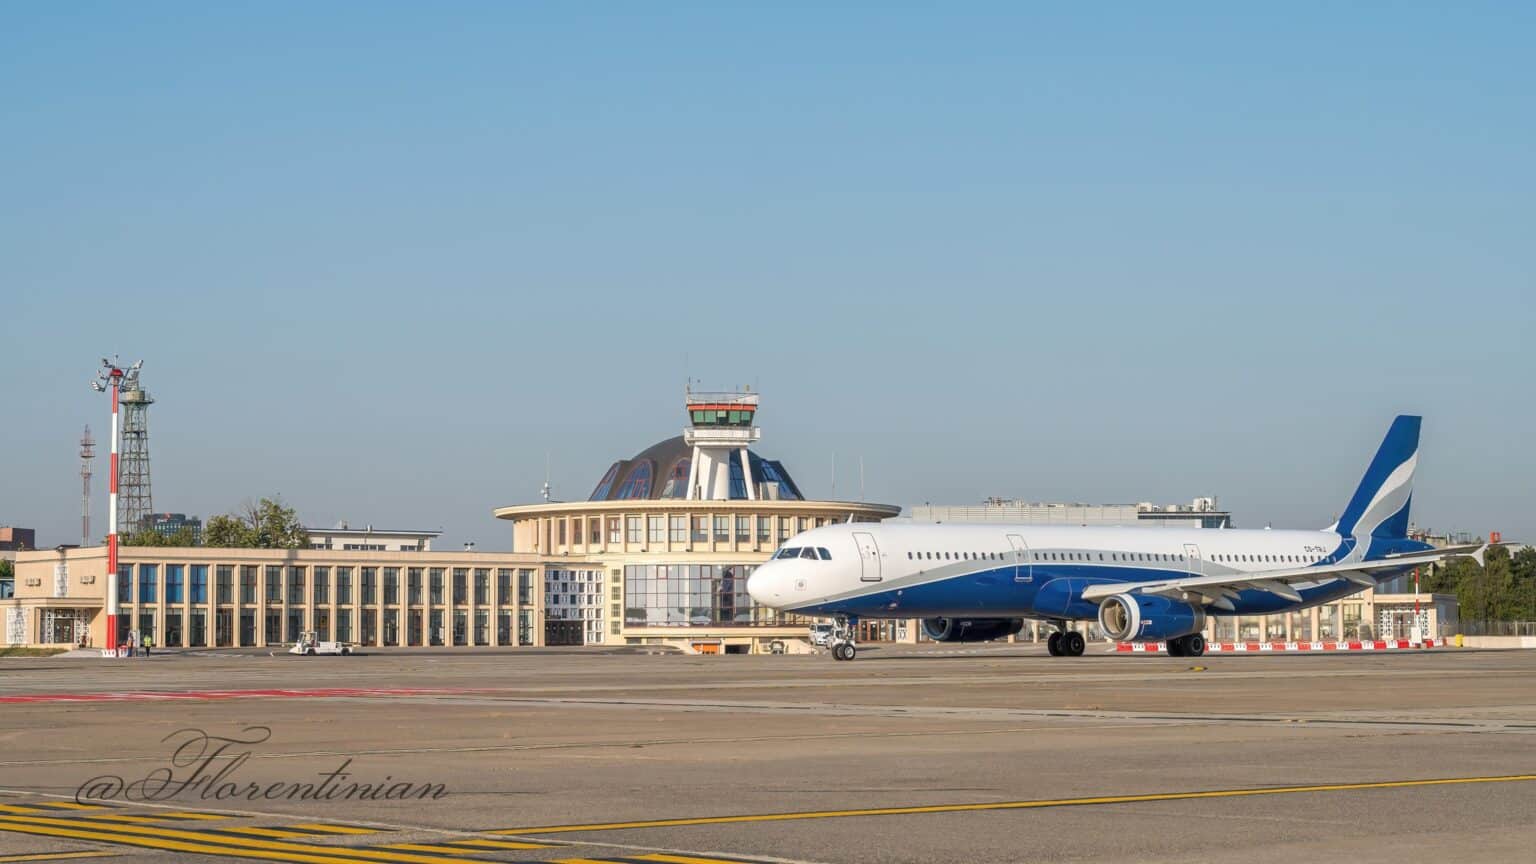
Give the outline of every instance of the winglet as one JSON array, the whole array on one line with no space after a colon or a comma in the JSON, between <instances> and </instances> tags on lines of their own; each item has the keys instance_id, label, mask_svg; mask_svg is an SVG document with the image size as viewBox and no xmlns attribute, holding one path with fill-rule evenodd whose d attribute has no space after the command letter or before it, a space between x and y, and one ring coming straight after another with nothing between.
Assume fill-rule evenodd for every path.
<instances>
[{"instance_id":1,"label":"winglet","mask_svg":"<svg viewBox=\"0 0 1536 864\"><path fill-rule=\"evenodd\" d=\"M1489 547L1489 543L1484 543L1474 552L1469 556L1481 567L1485 567L1485 553Z\"/></svg>"}]
</instances>

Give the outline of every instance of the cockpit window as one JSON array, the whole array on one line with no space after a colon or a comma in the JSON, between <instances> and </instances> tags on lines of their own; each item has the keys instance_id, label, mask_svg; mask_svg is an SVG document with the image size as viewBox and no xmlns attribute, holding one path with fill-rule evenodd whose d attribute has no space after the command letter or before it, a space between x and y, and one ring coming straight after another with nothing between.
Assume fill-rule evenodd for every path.
<instances>
[{"instance_id":1,"label":"cockpit window","mask_svg":"<svg viewBox=\"0 0 1536 864\"><path fill-rule=\"evenodd\" d=\"M800 557L801 551L801 547L785 548L780 550L775 557L779 559L788 559Z\"/></svg>"},{"instance_id":2,"label":"cockpit window","mask_svg":"<svg viewBox=\"0 0 1536 864\"><path fill-rule=\"evenodd\" d=\"M829 550L824 547L817 547L821 560L832 560Z\"/></svg>"},{"instance_id":3,"label":"cockpit window","mask_svg":"<svg viewBox=\"0 0 1536 864\"><path fill-rule=\"evenodd\" d=\"M812 547L804 547L801 551L800 558L817 559L818 557L816 549Z\"/></svg>"}]
</instances>

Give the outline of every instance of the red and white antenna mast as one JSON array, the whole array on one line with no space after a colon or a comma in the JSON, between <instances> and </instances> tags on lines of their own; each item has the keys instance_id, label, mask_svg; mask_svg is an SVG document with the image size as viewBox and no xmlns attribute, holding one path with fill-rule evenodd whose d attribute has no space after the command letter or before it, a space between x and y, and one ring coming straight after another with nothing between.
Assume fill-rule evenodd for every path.
<instances>
[{"instance_id":1,"label":"red and white antenna mast","mask_svg":"<svg viewBox=\"0 0 1536 864\"><path fill-rule=\"evenodd\" d=\"M110 391L112 415L110 446L109 510L107 580L106 656L118 656L120 600L118 589L118 506L119 484L119 397L125 379L137 379L143 361L138 361L126 370L117 365L115 356L112 361L103 357L100 373L91 386L98 392Z\"/></svg>"}]
</instances>

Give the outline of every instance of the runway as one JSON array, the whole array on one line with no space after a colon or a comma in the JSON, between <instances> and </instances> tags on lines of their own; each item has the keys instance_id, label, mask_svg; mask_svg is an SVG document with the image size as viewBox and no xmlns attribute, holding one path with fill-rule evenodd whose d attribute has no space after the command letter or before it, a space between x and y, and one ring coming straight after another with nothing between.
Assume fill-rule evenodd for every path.
<instances>
[{"instance_id":1,"label":"runway","mask_svg":"<svg viewBox=\"0 0 1536 864\"><path fill-rule=\"evenodd\" d=\"M872 647L851 665L816 656L683 656L594 651L424 651L316 658L213 652L113 661L36 659L0 660L0 862L92 858L432 863L469 861L861 862L1307 860L1394 861L1527 855L1536 840L1536 652L1457 651L1183 658L1095 653L1081 658L1051 658L1032 646ZM70 808L83 784L100 794Z\"/></svg>"}]
</instances>

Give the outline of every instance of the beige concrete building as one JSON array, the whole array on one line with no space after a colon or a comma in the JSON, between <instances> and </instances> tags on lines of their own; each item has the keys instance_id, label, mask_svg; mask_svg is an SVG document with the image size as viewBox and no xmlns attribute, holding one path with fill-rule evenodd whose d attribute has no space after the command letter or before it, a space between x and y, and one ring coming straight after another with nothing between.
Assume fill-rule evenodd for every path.
<instances>
[{"instance_id":1,"label":"beige concrete building","mask_svg":"<svg viewBox=\"0 0 1536 864\"><path fill-rule=\"evenodd\" d=\"M899 506L804 499L786 468L747 449L761 436L754 424L757 394L688 394L686 431L611 466L587 501L507 506L493 512L510 523L514 552L442 552L431 548L438 531L389 531L366 528L311 529L308 550L121 547L117 580L121 605L119 632L145 634L161 647L243 647L288 644L314 630L319 638L370 646L531 646L565 644L678 644L695 650L727 652L772 650L777 642L806 636L806 621L757 606L746 592L747 576L785 540L799 532L835 521L878 521L899 514ZM106 548L94 547L17 554L16 597L0 602L5 644L105 647Z\"/></svg>"},{"instance_id":2,"label":"beige concrete building","mask_svg":"<svg viewBox=\"0 0 1536 864\"><path fill-rule=\"evenodd\" d=\"M494 515L512 522L513 550L538 556L541 561L567 563L571 577L559 575L547 583L549 620L581 621L588 643L651 644L678 642L696 650L726 652L772 650L779 641L806 637L807 620L755 605L745 589L749 574L792 535L833 522L878 521L898 515L901 508L883 504L806 500L783 463L761 457L749 448L761 438L754 421L759 398L755 393L688 393L684 399L688 424L681 435L658 442L629 459L615 460L597 482L587 501L502 507ZM575 641L573 624L565 641ZM546 629L554 638L558 624Z\"/></svg>"},{"instance_id":3,"label":"beige concrete building","mask_svg":"<svg viewBox=\"0 0 1536 864\"><path fill-rule=\"evenodd\" d=\"M215 548L122 547L119 552L120 633L140 632L164 647L231 647L277 645L295 641L302 632L314 629L322 639L381 646L542 645L542 563L537 556L501 553L233 549ZM93 547L19 554L15 598L0 602L7 644L105 647L106 549Z\"/></svg>"}]
</instances>

